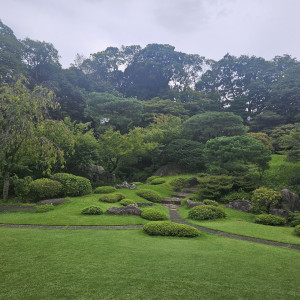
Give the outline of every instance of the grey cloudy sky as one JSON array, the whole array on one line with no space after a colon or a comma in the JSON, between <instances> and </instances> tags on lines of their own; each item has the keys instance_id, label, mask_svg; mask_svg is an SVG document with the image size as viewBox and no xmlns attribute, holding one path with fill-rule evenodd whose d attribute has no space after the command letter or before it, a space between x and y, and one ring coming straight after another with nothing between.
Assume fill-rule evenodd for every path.
<instances>
[{"instance_id":1,"label":"grey cloudy sky","mask_svg":"<svg viewBox=\"0 0 300 300\"><path fill-rule=\"evenodd\" d=\"M16 36L20 39L27 37L36 40L51 42L58 49L63 67L68 67L78 53L88 56L92 53L104 50L107 46L138 45L145 46L150 43L156 43L169 44L175 46L176 50L191 54L196 54L217 60L223 57L227 52L238 56L242 54L260 56L270 59L277 55L289 54L300 59L300 0L295 0L0 0L0 19L13 30Z\"/></svg>"}]
</instances>

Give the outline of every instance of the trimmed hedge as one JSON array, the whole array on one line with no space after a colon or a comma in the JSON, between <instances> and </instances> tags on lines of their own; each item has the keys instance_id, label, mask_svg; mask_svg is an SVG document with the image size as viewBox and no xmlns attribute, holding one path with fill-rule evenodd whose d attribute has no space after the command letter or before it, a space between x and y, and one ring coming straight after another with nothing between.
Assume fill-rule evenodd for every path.
<instances>
[{"instance_id":1,"label":"trimmed hedge","mask_svg":"<svg viewBox=\"0 0 300 300\"><path fill-rule=\"evenodd\" d=\"M152 176L148 178L147 178L146 182L152 182L154 179L161 178L160 176Z\"/></svg>"},{"instance_id":2,"label":"trimmed hedge","mask_svg":"<svg viewBox=\"0 0 300 300\"><path fill-rule=\"evenodd\" d=\"M89 179L71 174L65 173L56 173L58 174L54 174L51 178L61 183L63 186L62 192L64 196L80 196L92 193L92 187Z\"/></svg>"},{"instance_id":3,"label":"trimmed hedge","mask_svg":"<svg viewBox=\"0 0 300 300\"><path fill-rule=\"evenodd\" d=\"M81 213L81 214L88 215L99 215L103 214L103 210L99 207L93 206L89 206L91 207L88 207L82 210Z\"/></svg>"},{"instance_id":4,"label":"trimmed hedge","mask_svg":"<svg viewBox=\"0 0 300 300\"><path fill-rule=\"evenodd\" d=\"M166 182L166 180L162 178L157 178L151 181L151 185L157 185L162 184Z\"/></svg>"},{"instance_id":5,"label":"trimmed hedge","mask_svg":"<svg viewBox=\"0 0 300 300\"><path fill-rule=\"evenodd\" d=\"M299 236L300 236L300 225L297 225L294 230L295 234Z\"/></svg>"},{"instance_id":6,"label":"trimmed hedge","mask_svg":"<svg viewBox=\"0 0 300 300\"><path fill-rule=\"evenodd\" d=\"M168 218L168 216L166 214L159 210L155 208L147 208L142 212L141 217L148 220L154 221L167 220Z\"/></svg>"},{"instance_id":7,"label":"trimmed hedge","mask_svg":"<svg viewBox=\"0 0 300 300\"><path fill-rule=\"evenodd\" d=\"M109 186L100 186L102 187L97 187L94 191L94 193L99 194L103 194L112 193L116 191L115 187Z\"/></svg>"},{"instance_id":8,"label":"trimmed hedge","mask_svg":"<svg viewBox=\"0 0 300 300\"><path fill-rule=\"evenodd\" d=\"M201 202L205 205L219 206L219 203L218 202L213 200L205 199L205 200Z\"/></svg>"},{"instance_id":9,"label":"trimmed hedge","mask_svg":"<svg viewBox=\"0 0 300 300\"><path fill-rule=\"evenodd\" d=\"M225 218L226 216L225 212L224 211L221 207L218 207L210 205L200 205L202 206L197 206L190 209L189 214L189 218L196 220L208 220L212 219Z\"/></svg>"},{"instance_id":10,"label":"trimmed hedge","mask_svg":"<svg viewBox=\"0 0 300 300\"><path fill-rule=\"evenodd\" d=\"M152 190L146 189L141 189L136 192L137 195L149 201L154 202L161 202L162 198L160 194L157 192Z\"/></svg>"},{"instance_id":11,"label":"trimmed hedge","mask_svg":"<svg viewBox=\"0 0 300 300\"><path fill-rule=\"evenodd\" d=\"M125 195L121 194L112 194L108 195L104 195L99 198L99 201L104 202L110 203L114 203L118 202L123 199L125 199Z\"/></svg>"},{"instance_id":12,"label":"trimmed hedge","mask_svg":"<svg viewBox=\"0 0 300 300\"><path fill-rule=\"evenodd\" d=\"M32 200L36 202L40 200L54 198L60 195L62 191L63 187L61 183L57 181L46 178L42 178L32 181L29 185L30 193L30 198L32 198Z\"/></svg>"},{"instance_id":13,"label":"trimmed hedge","mask_svg":"<svg viewBox=\"0 0 300 300\"><path fill-rule=\"evenodd\" d=\"M267 225L278 226L285 225L286 223L286 219L278 216L267 214L256 215L254 222L260 224Z\"/></svg>"},{"instance_id":14,"label":"trimmed hedge","mask_svg":"<svg viewBox=\"0 0 300 300\"><path fill-rule=\"evenodd\" d=\"M43 213L54 210L54 206L53 205L45 204L46 205L42 205L37 207L36 208L35 212L38 213Z\"/></svg>"},{"instance_id":15,"label":"trimmed hedge","mask_svg":"<svg viewBox=\"0 0 300 300\"><path fill-rule=\"evenodd\" d=\"M135 204L137 203L133 200L126 198L124 200L123 198L120 202L120 203L122 206L126 206L131 204Z\"/></svg>"},{"instance_id":16,"label":"trimmed hedge","mask_svg":"<svg viewBox=\"0 0 300 300\"><path fill-rule=\"evenodd\" d=\"M143 229L147 234L152 235L168 236L187 237L196 237L200 235L200 231L197 229L193 227L188 225L180 224L168 221L158 221L156 222L150 222L145 225L144 225Z\"/></svg>"}]
</instances>

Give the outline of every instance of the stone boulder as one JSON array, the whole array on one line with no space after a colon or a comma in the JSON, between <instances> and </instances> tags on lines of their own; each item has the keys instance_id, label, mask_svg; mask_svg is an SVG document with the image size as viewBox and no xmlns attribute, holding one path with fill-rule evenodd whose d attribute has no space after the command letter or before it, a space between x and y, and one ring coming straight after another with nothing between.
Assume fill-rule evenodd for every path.
<instances>
[{"instance_id":1,"label":"stone boulder","mask_svg":"<svg viewBox=\"0 0 300 300\"><path fill-rule=\"evenodd\" d=\"M289 213L289 211L282 209L270 209L270 214L281 217L287 219L288 219Z\"/></svg>"},{"instance_id":2,"label":"stone boulder","mask_svg":"<svg viewBox=\"0 0 300 300\"><path fill-rule=\"evenodd\" d=\"M189 199L186 201L186 204L189 209L190 208L197 206L204 205L204 204L200 202L196 202Z\"/></svg>"},{"instance_id":3,"label":"stone boulder","mask_svg":"<svg viewBox=\"0 0 300 300\"><path fill-rule=\"evenodd\" d=\"M106 214L121 215L135 215L140 216L142 212L135 204L130 204L130 205L123 207L111 207L107 209Z\"/></svg>"},{"instance_id":4,"label":"stone boulder","mask_svg":"<svg viewBox=\"0 0 300 300\"><path fill-rule=\"evenodd\" d=\"M138 207L148 207L155 206L155 203L136 203Z\"/></svg>"},{"instance_id":5,"label":"stone boulder","mask_svg":"<svg viewBox=\"0 0 300 300\"><path fill-rule=\"evenodd\" d=\"M287 189L283 189L281 192L281 194L282 198L280 203L282 208L283 209L289 211L300 211L300 202L299 197L297 194L293 193Z\"/></svg>"},{"instance_id":6,"label":"stone boulder","mask_svg":"<svg viewBox=\"0 0 300 300\"><path fill-rule=\"evenodd\" d=\"M249 212L252 206L252 204L248 201L244 199L238 199L228 203L226 206L228 208L229 208L245 212Z\"/></svg>"},{"instance_id":7,"label":"stone boulder","mask_svg":"<svg viewBox=\"0 0 300 300\"><path fill-rule=\"evenodd\" d=\"M117 184L115 187L116 189L120 189L124 188L132 190L134 189L136 190L138 189L135 184L129 184L129 183L125 181L121 184Z\"/></svg>"}]
</instances>

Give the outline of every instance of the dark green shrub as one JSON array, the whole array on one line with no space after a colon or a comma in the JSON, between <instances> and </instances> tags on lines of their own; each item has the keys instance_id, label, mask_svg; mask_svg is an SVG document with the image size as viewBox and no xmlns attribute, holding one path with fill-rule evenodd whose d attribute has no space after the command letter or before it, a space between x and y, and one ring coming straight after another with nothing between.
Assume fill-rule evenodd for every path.
<instances>
[{"instance_id":1,"label":"dark green shrub","mask_svg":"<svg viewBox=\"0 0 300 300\"><path fill-rule=\"evenodd\" d=\"M103 214L103 210L99 207L93 206L89 206L91 207L88 207L82 210L81 213L81 214L88 215L99 215Z\"/></svg>"},{"instance_id":2,"label":"dark green shrub","mask_svg":"<svg viewBox=\"0 0 300 300\"><path fill-rule=\"evenodd\" d=\"M168 219L168 216L166 214L159 210L155 208L148 208L144 210L141 215L142 218L153 221L166 220Z\"/></svg>"},{"instance_id":3,"label":"dark green shrub","mask_svg":"<svg viewBox=\"0 0 300 300\"><path fill-rule=\"evenodd\" d=\"M251 200L252 207L251 210L252 213L258 213L256 214L263 213L269 213L271 208L277 206L282 194L271 189L265 188L266 187L262 187L257 189L253 192L253 194Z\"/></svg>"},{"instance_id":4,"label":"dark green shrub","mask_svg":"<svg viewBox=\"0 0 300 300\"><path fill-rule=\"evenodd\" d=\"M114 203L118 202L123 199L125 199L125 195L121 194L112 194L108 195L104 195L99 198L99 201L104 202L110 203Z\"/></svg>"},{"instance_id":5,"label":"dark green shrub","mask_svg":"<svg viewBox=\"0 0 300 300\"><path fill-rule=\"evenodd\" d=\"M251 194L243 191L237 191L228 194L222 197L220 200L221 203L227 203L240 199L244 199L249 201L251 198Z\"/></svg>"},{"instance_id":6,"label":"dark green shrub","mask_svg":"<svg viewBox=\"0 0 300 300\"><path fill-rule=\"evenodd\" d=\"M94 193L99 194L101 194L112 193L116 191L115 187L109 186L100 186L102 187L97 187L94 191Z\"/></svg>"},{"instance_id":7,"label":"dark green shrub","mask_svg":"<svg viewBox=\"0 0 300 300\"><path fill-rule=\"evenodd\" d=\"M225 212L224 211L221 207L219 207L208 205L200 205L202 206L197 206L190 209L189 214L189 218L196 220L205 220L221 218L225 218L226 216Z\"/></svg>"},{"instance_id":8,"label":"dark green shrub","mask_svg":"<svg viewBox=\"0 0 300 300\"><path fill-rule=\"evenodd\" d=\"M144 184L141 182L132 182L131 184L137 185L136 186Z\"/></svg>"},{"instance_id":9,"label":"dark green shrub","mask_svg":"<svg viewBox=\"0 0 300 300\"><path fill-rule=\"evenodd\" d=\"M157 185L162 184L166 182L166 180L162 178L155 178L157 179L153 179L151 182L152 185Z\"/></svg>"},{"instance_id":10,"label":"dark green shrub","mask_svg":"<svg viewBox=\"0 0 300 300\"><path fill-rule=\"evenodd\" d=\"M300 225L297 225L294 230L295 234L299 236L300 236Z\"/></svg>"},{"instance_id":11,"label":"dark green shrub","mask_svg":"<svg viewBox=\"0 0 300 300\"><path fill-rule=\"evenodd\" d=\"M144 226L144 230L147 234L152 235L168 236L187 237L196 237L200 235L200 231L197 229L191 226L176 223L168 221L158 221L154 222L150 222L145 225Z\"/></svg>"},{"instance_id":12,"label":"dark green shrub","mask_svg":"<svg viewBox=\"0 0 300 300\"><path fill-rule=\"evenodd\" d=\"M175 178L170 181L169 184L174 187L177 188L181 189L187 186L188 184L188 180L189 179L183 178L177 177L179 178Z\"/></svg>"},{"instance_id":13,"label":"dark green shrub","mask_svg":"<svg viewBox=\"0 0 300 300\"><path fill-rule=\"evenodd\" d=\"M131 204L135 204L137 203L133 200L126 198L124 200L123 198L120 202L121 205L126 206Z\"/></svg>"},{"instance_id":14,"label":"dark green shrub","mask_svg":"<svg viewBox=\"0 0 300 300\"><path fill-rule=\"evenodd\" d=\"M40 200L54 198L60 195L61 195L62 189L63 187L61 183L57 181L46 178L43 178L32 181L30 184L29 187L30 190L29 195L32 200L36 202Z\"/></svg>"},{"instance_id":15,"label":"dark green shrub","mask_svg":"<svg viewBox=\"0 0 300 300\"><path fill-rule=\"evenodd\" d=\"M256 216L254 221L259 224L268 225L276 226L285 225L286 223L286 219L278 216L267 214L261 214Z\"/></svg>"},{"instance_id":16,"label":"dark green shrub","mask_svg":"<svg viewBox=\"0 0 300 300\"><path fill-rule=\"evenodd\" d=\"M290 226L294 227L298 225L300 225L300 213L298 212L290 212L288 218L288 222Z\"/></svg>"},{"instance_id":17,"label":"dark green shrub","mask_svg":"<svg viewBox=\"0 0 300 300\"><path fill-rule=\"evenodd\" d=\"M154 179L161 178L161 176L152 176L148 178L147 178L146 182L152 182Z\"/></svg>"},{"instance_id":18,"label":"dark green shrub","mask_svg":"<svg viewBox=\"0 0 300 300\"><path fill-rule=\"evenodd\" d=\"M45 205L37 206L35 212L38 213L42 213L47 212L53 210L54 210L54 206L52 205L47 204Z\"/></svg>"},{"instance_id":19,"label":"dark green shrub","mask_svg":"<svg viewBox=\"0 0 300 300\"><path fill-rule=\"evenodd\" d=\"M137 195L149 201L154 202L161 202L162 198L158 192L146 189L141 189L136 192Z\"/></svg>"},{"instance_id":20,"label":"dark green shrub","mask_svg":"<svg viewBox=\"0 0 300 300\"><path fill-rule=\"evenodd\" d=\"M213 200L206 199L201 202L205 205L219 206L219 203Z\"/></svg>"},{"instance_id":21,"label":"dark green shrub","mask_svg":"<svg viewBox=\"0 0 300 300\"><path fill-rule=\"evenodd\" d=\"M30 190L30 183L34 180L29 176L25 177L22 179L18 178L16 175L12 177L12 181L15 195L17 196L19 200L24 202L28 197Z\"/></svg>"},{"instance_id":22,"label":"dark green shrub","mask_svg":"<svg viewBox=\"0 0 300 300\"><path fill-rule=\"evenodd\" d=\"M64 196L79 196L89 194L92 192L92 187L90 182L89 179L82 177L66 173L59 173L55 174L51 177L52 179L60 182L63 186L62 192Z\"/></svg>"}]
</instances>

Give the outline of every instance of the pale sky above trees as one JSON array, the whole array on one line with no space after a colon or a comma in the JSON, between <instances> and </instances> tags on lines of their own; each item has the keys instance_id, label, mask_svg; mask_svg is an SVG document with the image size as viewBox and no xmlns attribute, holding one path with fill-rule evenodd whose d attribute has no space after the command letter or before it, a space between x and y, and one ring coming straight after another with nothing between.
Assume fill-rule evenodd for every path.
<instances>
[{"instance_id":1,"label":"pale sky above trees","mask_svg":"<svg viewBox=\"0 0 300 300\"><path fill-rule=\"evenodd\" d=\"M137 45L145 46L150 43L169 44L175 46L176 50L191 54L197 54L210 58L218 60L228 53L238 56L242 54L260 56L270 59L277 55L289 54L300 59L300 20L298 15L300 10L300 0L294 0L51 0L47 1L35 0L0 0L1 13L0 18L4 23L11 28L19 39L29 38L52 43L60 53L62 66L67 67L74 59L77 52L88 57L90 53L102 51L108 46Z\"/></svg>"}]
</instances>

